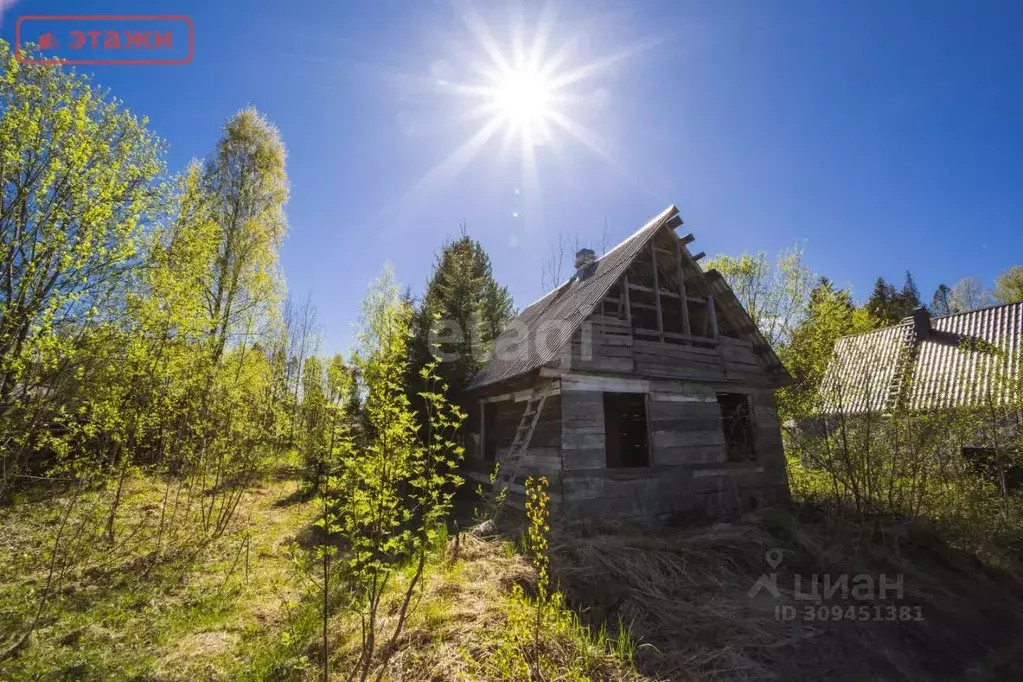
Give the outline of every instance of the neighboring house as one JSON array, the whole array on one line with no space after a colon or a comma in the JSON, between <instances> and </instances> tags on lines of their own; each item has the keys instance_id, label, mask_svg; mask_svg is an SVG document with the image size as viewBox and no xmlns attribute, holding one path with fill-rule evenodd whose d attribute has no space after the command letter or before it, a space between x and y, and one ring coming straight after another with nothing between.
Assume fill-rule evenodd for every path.
<instances>
[{"instance_id":1,"label":"neighboring house","mask_svg":"<svg viewBox=\"0 0 1023 682\"><path fill-rule=\"evenodd\" d=\"M949 447L961 448L961 454L979 469L996 475L1004 489L1023 485L1023 468L1005 463L1017 460L1020 435L1020 390L1023 386L1023 301L935 318L923 307L896 325L838 340L819 392L819 416L799 421L799 428L806 434L821 436L827 424L834 434L841 418L852 424L863 423L866 415L885 415L901 410L908 414L960 414L968 424L966 432L946 441ZM884 429L883 423L875 423L874 429Z\"/></svg>"},{"instance_id":2,"label":"neighboring house","mask_svg":"<svg viewBox=\"0 0 1023 682\"><path fill-rule=\"evenodd\" d=\"M1020 378L1023 337L1023 301L935 318L922 307L896 325L857 335L844 337L838 341L820 389L820 411L824 414L886 412L901 406L912 410L931 410L973 408L1004 401L1012 384Z\"/></svg>"},{"instance_id":3,"label":"neighboring house","mask_svg":"<svg viewBox=\"0 0 1023 682\"><path fill-rule=\"evenodd\" d=\"M787 498L787 481L774 390L790 380L785 370L719 272L703 272L688 247L693 235L679 237L674 230L683 223L673 205L599 259L588 248L578 252L575 276L525 309L496 342L493 355L469 385L466 403L469 414L467 461L471 476L482 483L500 462L498 487L508 486L510 503L521 508L524 478L531 475L547 476L552 504L565 515L584 517L646 518L710 515Z\"/></svg>"}]
</instances>

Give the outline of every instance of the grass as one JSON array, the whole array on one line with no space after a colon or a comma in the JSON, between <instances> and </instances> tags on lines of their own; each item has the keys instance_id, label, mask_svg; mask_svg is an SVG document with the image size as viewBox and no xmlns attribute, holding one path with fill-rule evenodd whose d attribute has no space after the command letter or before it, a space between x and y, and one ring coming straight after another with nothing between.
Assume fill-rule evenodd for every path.
<instances>
[{"instance_id":1,"label":"grass","mask_svg":"<svg viewBox=\"0 0 1023 682\"><path fill-rule=\"evenodd\" d=\"M175 680L228 679L251 665L251 651L246 644L255 632L274 627L286 617L282 604L294 599L300 589L287 550L289 543L312 519L313 511L308 504L283 504L299 490L294 481L270 482L246 494L233 527L222 538L195 555L172 553L158 561L153 555L153 530L159 520L155 511L162 498L162 487L151 480L134 480L119 517L121 546L109 557L102 550L88 552L84 561L70 570L58 595L50 602L27 650L0 669L3 679ZM41 496L0 511L0 631L10 639L30 621L46 573L38 558L48 551L62 498ZM83 514L103 496L93 492L82 504ZM130 533L143 519L143 530Z\"/></svg>"},{"instance_id":2,"label":"grass","mask_svg":"<svg viewBox=\"0 0 1023 682\"><path fill-rule=\"evenodd\" d=\"M1015 576L945 544L925 525L883 518L838 526L823 511L806 506L796 515L773 508L735 522L692 528L590 524L556 528L551 538L551 585L559 591L545 614L538 646L535 638L536 572L517 548L517 528L499 537L479 537L470 532L452 533L430 559L424 589L383 679L391 682L528 680L539 656L543 679L611 682L671 680L1019 678L1023 665L1020 641L1023 587ZM151 534L163 488L157 481L135 479L120 517L116 558L106 556L103 542L70 572L29 647L0 667L3 680L318 680L319 619L308 585L291 560L290 546L305 537L317 511L294 480L267 481L246 495L230 532L195 556L171 555L155 562ZM0 511L0 647L4 647L30 616L45 575L40 562L58 517L59 498L27 495L20 504ZM792 586L796 575L903 575L903 603L921 607L923 622L786 621L776 618L777 605L803 606ZM360 626L352 613L337 613L330 621L333 679L344 679L357 650ZM777 569L780 598L748 592L760 575L771 571L764 558L771 548L782 551ZM396 576L382 606L385 632L395 617L404 574Z\"/></svg>"},{"instance_id":3,"label":"grass","mask_svg":"<svg viewBox=\"0 0 1023 682\"><path fill-rule=\"evenodd\" d=\"M316 514L316 503L305 498L297 481L268 481L245 495L232 528L223 537L194 556L176 555L154 560L152 539L163 489L157 481L132 480L118 520L118 549L114 554L92 551L69 572L26 649L0 667L0 679L141 680L167 682L178 680L317 680L320 618L308 584L292 561L290 546L303 541ZM533 635L517 625L532 609L533 570L510 541L462 533L447 540L431 559L426 584L385 678L392 680L519 680L512 662L525 660L521 645ZM65 497L38 494L0 511L0 648L6 647L31 619L45 575L44 561ZM564 679L636 680L627 661L618 657L608 633L592 634L568 609L556 609L543 638L546 666ZM344 671L356 655L360 624L350 613L335 616L330 623L334 671ZM382 607L384 631L393 623L399 590L409 575L398 575ZM103 508L104 492L92 492L80 505L82 517ZM494 664L503 654L506 667Z\"/></svg>"}]
</instances>

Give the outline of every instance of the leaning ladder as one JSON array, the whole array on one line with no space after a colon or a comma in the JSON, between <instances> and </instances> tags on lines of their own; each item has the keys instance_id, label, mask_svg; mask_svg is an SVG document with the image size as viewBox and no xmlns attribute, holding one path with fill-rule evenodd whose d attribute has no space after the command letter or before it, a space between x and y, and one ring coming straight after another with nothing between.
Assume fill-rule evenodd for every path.
<instances>
[{"instance_id":1,"label":"leaning ladder","mask_svg":"<svg viewBox=\"0 0 1023 682\"><path fill-rule=\"evenodd\" d=\"M882 411L894 410L905 406L910 397L910 384L912 380L917 350L917 340L912 330L909 330L908 336L898 345L898 355L895 360L891 382L888 386L885 402L881 407Z\"/></svg>"},{"instance_id":2,"label":"leaning ladder","mask_svg":"<svg viewBox=\"0 0 1023 682\"><path fill-rule=\"evenodd\" d=\"M504 458L495 483L495 493L503 487L510 487L521 470L523 458L527 450L547 397L546 391L538 396L535 388L530 395L516 431L514 439L506 457ZM500 515L500 507L495 514L495 521Z\"/></svg>"}]
</instances>

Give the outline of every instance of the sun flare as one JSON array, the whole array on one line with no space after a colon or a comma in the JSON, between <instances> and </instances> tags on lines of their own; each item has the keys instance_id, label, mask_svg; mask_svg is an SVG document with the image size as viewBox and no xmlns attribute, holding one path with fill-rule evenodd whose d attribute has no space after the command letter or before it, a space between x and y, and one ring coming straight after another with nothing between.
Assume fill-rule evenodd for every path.
<instances>
[{"instance_id":1,"label":"sun flare","mask_svg":"<svg viewBox=\"0 0 1023 682\"><path fill-rule=\"evenodd\" d=\"M499 41L471 0L452 0L463 25L476 44L454 50L455 59L437 59L431 64L429 77L424 84L435 93L452 98L451 120L461 123L478 122L480 126L423 175L395 205L406 205L413 200L426 200L436 189L457 179L496 137L502 139L497 156L516 155L521 163L521 197L511 215L516 218L523 214L531 224L542 225L542 194L539 157L560 160L576 145L585 148L627 176L631 176L606 140L587 124L599 123L601 113L608 105L610 94L601 79L618 64L658 43L654 40L644 40L630 47L614 48L594 34L570 33L556 37L556 2L548 0L534 26L527 29L520 20L511 22L508 41ZM586 43L603 45L600 55L590 61L580 58Z\"/></svg>"},{"instance_id":2,"label":"sun flare","mask_svg":"<svg viewBox=\"0 0 1023 682\"><path fill-rule=\"evenodd\" d=\"M504 125L508 125L522 135L535 140L547 135L552 117L556 114L552 83L539 72L526 68L517 68L502 74L495 80L490 105L495 116L499 117Z\"/></svg>"}]
</instances>

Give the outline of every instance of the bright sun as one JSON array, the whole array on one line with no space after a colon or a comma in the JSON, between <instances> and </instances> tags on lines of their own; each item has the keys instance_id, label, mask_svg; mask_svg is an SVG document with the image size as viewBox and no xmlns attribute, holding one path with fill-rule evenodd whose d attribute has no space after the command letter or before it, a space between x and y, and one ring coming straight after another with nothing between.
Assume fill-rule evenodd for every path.
<instances>
[{"instance_id":1,"label":"bright sun","mask_svg":"<svg viewBox=\"0 0 1023 682\"><path fill-rule=\"evenodd\" d=\"M408 202L410 197L426 197L464 171L494 137L503 137L500 155L510 152L521 158L523 212L530 216L539 216L542 204L537 148L550 145L553 157L560 157L568 148L563 139L577 142L621 170L620 164L602 137L576 118L579 114L591 119L606 106L608 91L594 82L618 63L657 42L645 41L631 48L613 49L591 36L576 36L564 41L552 41L557 2L547 0L533 30L526 31L519 21L512 22L508 44L498 43L483 17L469 0L452 0L464 25L480 49L479 54L460 49L456 68L445 58L431 64L429 86L438 93L457 97L458 106L457 122L481 121L481 126L419 179L398 203ZM604 45L603 55L594 61L578 62L579 45L588 41Z\"/></svg>"},{"instance_id":2,"label":"bright sun","mask_svg":"<svg viewBox=\"0 0 1023 682\"><path fill-rule=\"evenodd\" d=\"M534 140L547 135L550 120L554 114L554 105L553 88L551 82L537 71L526 68L518 68L501 74L495 81L491 94L493 113L502 120L504 124L511 126L521 134Z\"/></svg>"}]
</instances>

